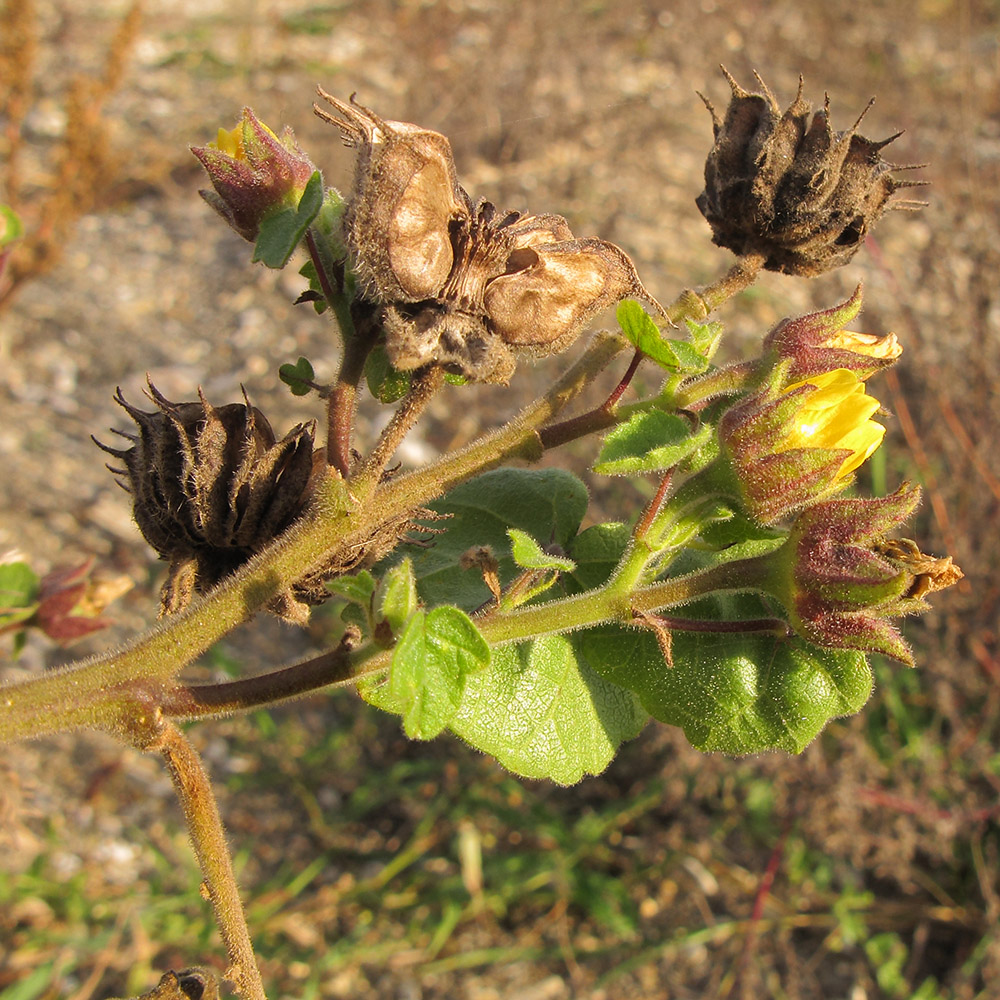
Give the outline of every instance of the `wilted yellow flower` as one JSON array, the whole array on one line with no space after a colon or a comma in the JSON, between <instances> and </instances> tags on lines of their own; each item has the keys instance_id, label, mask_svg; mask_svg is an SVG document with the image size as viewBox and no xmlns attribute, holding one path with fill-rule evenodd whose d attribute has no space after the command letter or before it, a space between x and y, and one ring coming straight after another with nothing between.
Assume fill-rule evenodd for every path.
<instances>
[{"instance_id":1,"label":"wilted yellow flower","mask_svg":"<svg viewBox=\"0 0 1000 1000\"><path fill-rule=\"evenodd\" d=\"M859 467L880 445L885 433L885 427L870 418L880 409L880 403L866 393L864 383L852 372L846 369L836 369L793 384L785 389L786 394L807 385L814 390L802 398L793 421L773 450L777 453L803 448L820 448L834 450L850 449L851 453L843 462L835 478L842 479Z\"/></svg>"},{"instance_id":2,"label":"wilted yellow flower","mask_svg":"<svg viewBox=\"0 0 1000 1000\"><path fill-rule=\"evenodd\" d=\"M876 335L846 330L841 330L822 341L822 348L845 350L882 360L896 360L902 355L902 348L895 334L891 332L882 337Z\"/></svg>"}]
</instances>

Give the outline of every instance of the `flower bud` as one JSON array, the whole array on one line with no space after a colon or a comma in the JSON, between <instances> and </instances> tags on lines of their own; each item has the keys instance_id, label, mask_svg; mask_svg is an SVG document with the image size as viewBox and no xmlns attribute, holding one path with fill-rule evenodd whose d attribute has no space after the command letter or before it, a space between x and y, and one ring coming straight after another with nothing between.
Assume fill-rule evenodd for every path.
<instances>
[{"instance_id":1,"label":"flower bud","mask_svg":"<svg viewBox=\"0 0 1000 1000\"><path fill-rule=\"evenodd\" d=\"M117 449L96 443L124 463L125 469L112 469L133 498L133 516L145 539L171 567L161 595L161 615L184 609L194 593L204 593L259 552L303 514L311 497L313 481L313 425L297 425L279 442L263 414L247 402L213 408L202 395L198 402L171 403L150 384L150 394L158 410L143 412L126 401L119 390L116 399L138 425L139 435L115 432L132 443L130 448ZM293 605L305 596L298 587L280 596L270 608L285 617L300 619L303 613Z\"/></svg>"},{"instance_id":2,"label":"flower bud","mask_svg":"<svg viewBox=\"0 0 1000 1000\"><path fill-rule=\"evenodd\" d=\"M829 124L829 101L810 118L812 107L802 96L802 80L795 101L782 113L771 91L757 78L764 93L748 93L724 70L733 94L724 119L705 101L713 119L715 141L705 165L705 188L696 203L712 228L714 242L739 254L758 253L765 255L764 268L811 277L848 262L859 249L866 235L885 210L921 207L917 202L889 200L897 190L922 183L898 180L889 175L896 167L881 158L880 153L898 134L876 143L856 133L864 114L846 131L834 133Z\"/></svg>"},{"instance_id":3,"label":"flower bud","mask_svg":"<svg viewBox=\"0 0 1000 1000\"><path fill-rule=\"evenodd\" d=\"M830 309L782 321L763 340L763 353L773 358L790 360L788 379L798 381L839 368L851 371L860 379L866 380L901 357L902 349L895 335L891 333L883 337L846 330L844 326L855 319L861 307L861 288L860 284L850 299Z\"/></svg>"},{"instance_id":4,"label":"flower bud","mask_svg":"<svg viewBox=\"0 0 1000 1000\"><path fill-rule=\"evenodd\" d=\"M849 484L851 474L876 450L886 432L883 426L870 419L881 405L865 393L864 383L848 369L834 369L793 384L780 391L769 384L726 412L720 424L720 437L730 461L745 508L758 522L772 524L807 504L829 496ZM773 381L780 382L785 366L778 367Z\"/></svg>"},{"instance_id":5,"label":"flower bud","mask_svg":"<svg viewBox=\"0 0 1000 1000\"><path fill-rule=\"evenodd\" d=\"M89 559L78 565L54 569L40 579L37 609L28 623L35 625L53 640L62 644L67 644L93 632L109 627L110 622L101 616L108 605L131 589L133 583L129 577L122 575L93 574L94 559Z\"/></svg>"},{"instance_id":6,"label":"flower bud","mask_svg":"<svg viewBox=\"0 0 1000 1000\"><path fill-rule=\"evenodd\" d=\"M276 210L297 206L308 182L316 169L298 145L290 128L286 127L279 138L248 109L244 107L241 122L231 131L220 129L216 141L191 150L208 172L215 191L200 191L202 197L223 216L233 229L250 242L256 242L261 221Z\"/></svg>"},{"instance_id":7,"label":"flower bud","mask_svg":"<svg viewBox=\"0 0 1000 1000\"><path fill-rule=\"evenodd\" d=\"M911 651L897 629L885 619L928 609L924 595L956 583L963 575L950 558L934 559L921 553L911 540L887 540L883 535L907 519L919 504L920 490L906 485L887 498L837 499L817 503L803 510L794 521L787 541L774 555L771 591L784 604L795 632L818 645L883 653L911 666L913 662Z\"/></svg>"}]
</instances>

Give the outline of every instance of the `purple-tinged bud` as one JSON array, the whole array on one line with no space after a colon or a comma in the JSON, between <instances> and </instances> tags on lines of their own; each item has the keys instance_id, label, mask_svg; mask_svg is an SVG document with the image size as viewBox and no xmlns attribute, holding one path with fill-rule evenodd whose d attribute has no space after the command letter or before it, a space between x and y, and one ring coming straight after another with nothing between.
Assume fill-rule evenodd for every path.
<instances>
[{"instance_id":1,"label":"purple-tinged bud","mask_svg":"<svg viewBox=\"0 0 1000 1000\"><path fill-rule=\"evenodd\" d=\"M767 334L762 345L764 357L790 360L789 380L795 382L839 368L851 371L861 380L865 380L890 365L902 355L902 349L895 335L891 333L883 337L846 330L845 326L855 319L861 308L862 297L860 284L850 299L830 309L783 321Z\"/></svg>"},{"instance_id":2,"label":"purple-tinged bud","mask_svg":"<svg viewBox=\"0 0 1000 1000\"><path fill-rule=\"evenodd\" d=\"M242 118L233 130L220 129L216 141L202 147L190 147L208 173L215 191L200 191L202 197L223 216L233 229L250 242L256 242L261 221L275 211L297 206L310 179L317 169L297 144L292 130L286 126L280 137L259 121L249 108L244 108Z\"/></svg>"},{"instance_id":3,"label":"purple-tinged bud","mask_svg":"<svg viewBox=\"0 0 1000 1000\"><path fill-rule=\"evenodd\" d=\"M53 570L39 580L38 606L33 617L26 623L36 626L54 641L64 645L109 626L110 621L102 617L105 607L132 588L132 580L126 576L92 575L94 560L89 559L80 564Z\"/></svg>"},{"instance_id":4,"label":"purple-tinged bud","mask_svg":"<svg viewBox=\"0 0 1000 1000\"><path fill-rule=\"evenodd\" d=\"M885 534L907 520L919 503L920 493L917 487L905 486L885 498L837 499L816 503L799 513L782 548L774 553L769 589L785 606L791 626L804 638L819 645L881 653L913 666L913 656L905 640L887 618L928 610L925 594L950 586L963 577L950 558L936 559L922 554L913 541L885 539Z\"/></svg>"}]
</instances>

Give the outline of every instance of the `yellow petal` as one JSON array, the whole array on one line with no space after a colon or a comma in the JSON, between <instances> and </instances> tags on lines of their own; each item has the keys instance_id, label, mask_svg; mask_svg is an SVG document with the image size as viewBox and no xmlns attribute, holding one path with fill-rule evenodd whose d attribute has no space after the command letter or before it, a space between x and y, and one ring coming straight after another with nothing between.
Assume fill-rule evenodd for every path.
<instances>
[{"instance_id":1,"label":"yellow petal","mask_svg":"<svg viewBox=\"0 0 1000 1000\"><path fill-rule=\"evenodd\" d=\"M785 392L808 386L813 390L804 394L793 425L774 449L776 453L802 448L846 449L852 451L838 471L837 478L844 478L856 469L877 449L885 434L885 428L871 419L881 406L877 400L867 395L864 384L854 373L846 369L836 369L793 384Z\"/></svg>"},{"instance_id":2,"label":"yellow petal","mask_svg":"<svg viewBox=\"0 0 1000 1000\"><path fill-rule=\"evenodd\" d=\"M241 123L231 130L219 129L215 142L209 144L234 159L245 159L245 151L243 137L243 124Z\"/></svg>"}]
</instances>

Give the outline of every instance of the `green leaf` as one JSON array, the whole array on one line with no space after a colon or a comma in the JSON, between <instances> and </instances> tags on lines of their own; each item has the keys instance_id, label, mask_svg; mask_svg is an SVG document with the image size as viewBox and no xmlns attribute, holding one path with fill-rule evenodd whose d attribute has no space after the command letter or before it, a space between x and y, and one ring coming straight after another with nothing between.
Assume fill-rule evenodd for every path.
<instances>
[{"instance_id":1,"label":"green leaf","mask_svg":"<svg viewBox=\"0 0 1000 1000\"><path fill-rule=\"evenodd\" d=\"M279 366L279 377L282 382L289 386L293 395L302 396L309 394L314 388L314 369L308 359L300 356L295 364L287 363Z\"/></svg>"},{"instance_id":2,"label":"green leaf","mask_svg":"<svg viewBox=\"0 0 1000 1000\"><path fill-rule=\"evenodd\" d=\"M511 528L506 531L511 541L512 556L516 564L525 569L552 569L567 572L575 570L575 563L569 558L548 554L531 535L519 529Z\"/></svg>"},{"instance_id":3,"label":"green leaf","mask_svg":"<svg viewBox=\"0 0 1000 1000\"><path fill-rule=\"evenodd\" d=\"M707 370L708 362L693 345L685 341L665 339L653 320L636 300L623 300L617 308L616 317L624 335L644 354L668 371L685 374L696 374Z\"/></svg>"},{"instance_id":4,"label":"green leaf","mask_svg":"<svg viewBox=\"0 0 1000 1000\"><path fill-rule=\"evenodd\" d=\"M576 585L566 589L575 592L590 590L604 583L620 560L631 538L631 527L621 522L607 522L589 527L574 538L568 551L576 563L576 568L569 578Z\"/></svg>"},{"instance_id":5,"label":"green leaf","mask_svg":"<svg viewBox=\"0 0 1000 1000\"><path fill-rule=\"evenodd\" d=\"M311 301L317 314L325 312L329 305L319 279L316 267L312 260L308 260L299 268L299 273L309 281L309 292L302 294L296 302Z\"/></svg>"},{"instance_id":6,"label":"green leaf","mask_svg":"<svg viewBox=\"0 0 1000 1000\"><path fill-rule=\"evenodd\" d=\"M872 691L872 674L864 655L858 651L822 649L800 640L759 633L709 633L674 630L672 634L673 668L666 666L653 635L608 625L575 634L589 660L605 678L637 693L644 708L660 721L681 727L693 747L739 755L777 749L799 754L818 734L830 719L860 711Z\"/></svg>"},{"instance_id":7,"label":"green leaf","mask_svg":"<svg viewBox=\"0 0 1000 1000\"><path fill-rule=\"evenodd\" d=\"M280 208L265 217L260 224L252 261L261 262L271 268L283 268L322 206L323 198L322 180L319 171L315 171L308 181L297 206Z\"/></svg>"},{"instance_id":8,"label":"green leaf","mask_svg":"<svg viewBox=\"0 0 1000 1000\"><path fill-rule=\"evenodd\" d=\"M467 678L465 692L450 728L473 746L495 757L505 768L528 778L547 778L564 785L576 784L585 774L598 774L606 768L622 742L636 737L648 718L630 692L599 677L579 653L573 637L558 635L494 649L488 669Z\"/></svg>"},{"instance_id":9,"label":"green leaf","mask_svg":"<svg viewBox=\"0 0 1000 1000\"><path fill-rule=\"evenodd\" d=\"M399 634L418 608L418 602L415 579L410 558L404 558L401 562L390 568L379 582L376 593L376 606L382 619L388 622L394 633Z\"/></svg>"},{"instance_id":10,"label":"green leaf","mask_svg":"<svg viewBox=\"0 0 1000 1000\"><path fill-rule=\"evenodd\" d=\"M23 225L18 215L7 204L0 204L0 251L23 235Z\"/></svg>"},{"instance_id":11,"label":"green leaf","mask_svg":"<svg viewBox=\"0 0 1000 1000\"><path fill-rule=\"evenodd\" d=\"M537 539L545 539L567 549L586 511L588 500L586 488L574 475L559 469L525 470L504 468L492 471L463 483L429 506L436 512L450 517L434 526L447 528L433 544L414 553L411 558L420 596L426 605L452 604L470 612L492 597L479 572L460 568L460 559L470 548L488 545L498 557L501 585L506 586L521 571L510 554L509 528L516 528Z\"/></svg>"},{"instance_id":12,"label":"green leaf","mask_svg":"<svg viewBox=\"0 0 1000 1000\"><path fill-rule=\"evenodd\" d=\"M655 409L633 414L628 421L612 430L605 438L593 471L606 475L631 475L647 472L661 471L674 466L708 442L712 438L713 428L708 424L702 424L693 432L688 421L676 415Z\"/></svg>"},{"instance_id":13,"label":"green leaf","mask_svg":"<svg viewBox=\"0 0 1000 1000\"><path fill-rule=\"evenodd\" d=\"M685 322L688 329L692 345L699 355L707 359L712 358L716 352L721 341L723 331L723 327L721 323L714 321L703 324L687 318Z\"/></svg>"},{"instance_id":14,"label":"green leaf","mask_svg":"<svg viewBox=\"0 0 1000 1000\"><path fill-rule=\"evenodd\" d=\"M410 386L411 374L407 372L400 372L392 366L383 345L376 345L369 354L365 367L365 376L370 391L375 398L386 404L394 402L405 396Z\"/></svg>"},{"instance_id":15,"label":"green leaf","mask_svg":"<svg viewBox=\"0 0 1000 1000\"><path fill-rule=\"evenodd\" d=\"M330 581L326 585L326 589L335 595L365 607L369 605L375 592L376 584L373 575L367 570L362 570L357 574L350 576L342 576Z\"/></svg>"},{"instance_id":16,"label":"green leaf","mask_svg":"<svg viewBox=\"0 0 1000 1000\"><path fill-rule=\"evenodd\" d=\"M38 576L26 561L17 560L0 564L0 631L8 630L31 618L38 608L39 580Z\"/></svg>"},{"instance_id":17,"label":"green leaf","mask_svg":"<svg viewBox=\"0 0 1000 1000\"><path fill-rule=\"evenodd\" d=\"M469 618L457 608L443 606L427 612L420 611L413 615L393 653L389 682L390 698L401 708L405 732L410 739L433 739L450 723L458 711L468 676L486 668L490 661L490 648Z\"/></svg>"}]
</instances>

